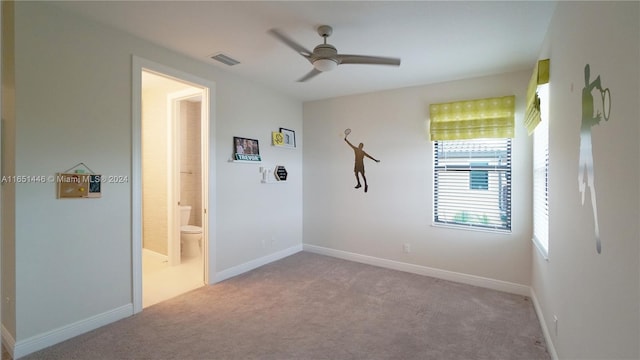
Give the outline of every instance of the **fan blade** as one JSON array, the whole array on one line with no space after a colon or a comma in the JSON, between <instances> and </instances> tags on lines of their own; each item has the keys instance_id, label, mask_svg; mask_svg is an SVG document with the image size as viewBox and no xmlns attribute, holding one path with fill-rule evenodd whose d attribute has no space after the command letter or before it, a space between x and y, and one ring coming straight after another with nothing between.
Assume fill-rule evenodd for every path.
<instances>
[{"instance_id":1,"label":"fan blade","mask_svg":"<svg viewBox=\"0 0 640 360\"><path fill-rule=\"evenodd\" d=\"M277 29L272 29L268 31L268 32L291 48L304 57L308 59L312 52L307 49L293 40Z\"/></svg>"},{"instance_id":2,"label":"fan blade","mask_svg":"<svg viewBox=\"0 0 640 360\"><path fill-rule=\"evenodd\" d=\"M308 80L317 75L321 73L322 72L316 69L314 67L311 71L297 81L299 82L303 82Z\"/></svg>"},{"instance_id":3,"label":"fan blade","mask_svg":"<svg viewBox=\"0 0 640 360\"><path fill-rule=\"evenodd\" d=\"M383 65L388 65L399 66L401 62L401 59L397 58L380 57L374 56L352 55L340 54L336 56L340 64L360 64Z\"/></svg>"}]
</instances>

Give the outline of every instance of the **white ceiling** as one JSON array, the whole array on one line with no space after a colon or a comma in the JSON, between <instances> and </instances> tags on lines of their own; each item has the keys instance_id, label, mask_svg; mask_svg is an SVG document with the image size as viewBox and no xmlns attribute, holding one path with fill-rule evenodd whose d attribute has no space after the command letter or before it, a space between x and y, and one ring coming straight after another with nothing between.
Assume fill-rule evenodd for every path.
<instances>
[{"instance_id":1,"label":"white ceiling","mask_svg":"<svg viewBox=\"0 0 640 360\"><path fill-rule=\"evenodd\" d=\"M555 1L315 1L121 1L63 1L56 4L165 47L276 89L304 101L482 76L532 68L536 61L549 23L556 5ZM334 30L328 41L342 53L402 58L401 67L368 65L342 65L332 72L323 73L303 84L296 81L313 68L308 61L267 33L270 28L277 28L310 50L323 41L316 31L317 25L330 24ZM240 64L229 67L208 58L218 51L238 60Z\"/></svg>"}]
</instances>

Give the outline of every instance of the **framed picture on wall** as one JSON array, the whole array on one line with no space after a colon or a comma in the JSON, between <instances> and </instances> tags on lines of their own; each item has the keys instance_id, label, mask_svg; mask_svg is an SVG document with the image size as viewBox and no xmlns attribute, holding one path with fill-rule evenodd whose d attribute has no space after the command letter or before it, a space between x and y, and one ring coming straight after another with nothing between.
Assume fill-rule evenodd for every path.
<instances>
[{"instance_id":1,"label":"framed picture on wall","mask_svg":"<svg viewBox=\"0 0 640 360\"><path fill-rule=\"evenodd\" d=\"M259 150L259 145L258 140L241 137L233 137L233 143L234 149L233 151L235 160L252 161L261 161L261 158Z\"/></svg>"},{"instance_id":2,"label":"framed picture on wall","mask_svg":"<svg viewBox=\"0 0 640 360\"><path fill-rule=\"evenodd\" d=\"M289 129L283 128L279 128L281 134L282 132L284 139L284 143L282 146L286 147L295 148L296 147L295 132L295 131Z\"/></svg>"}]
</instances>

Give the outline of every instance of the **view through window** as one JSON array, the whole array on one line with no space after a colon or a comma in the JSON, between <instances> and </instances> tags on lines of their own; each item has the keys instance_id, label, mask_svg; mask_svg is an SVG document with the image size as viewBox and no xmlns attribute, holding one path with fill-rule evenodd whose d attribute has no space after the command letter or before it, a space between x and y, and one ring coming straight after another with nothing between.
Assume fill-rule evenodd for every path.
<instances>
[{"instance_id":1,"label":"view through window","mask_svg":"<svg viewBox=\"0 0 640 360\"><path fill-rule=\"evenodd\" d=\"M434 141L434 224L446 224L476 228L511 231L511 139L507 138L491 139L445 140Z\"/></svg>"}]
</instances>

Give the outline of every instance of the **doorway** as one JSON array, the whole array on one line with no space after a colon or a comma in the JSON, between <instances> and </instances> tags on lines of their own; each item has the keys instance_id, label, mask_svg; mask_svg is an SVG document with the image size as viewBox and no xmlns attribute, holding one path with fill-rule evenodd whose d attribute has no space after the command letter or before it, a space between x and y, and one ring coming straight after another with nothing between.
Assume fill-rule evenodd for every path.
<instances>
[{"instance_id":1,"label":"doorway","mask_svg":"<svg viewBox=\"0 0 640 360\"><path fill-rule=\"evenodd\" d=\"M134 199L132 216L133 238L133 297L134 313L152 305L209 283L210 254L213 248L208 229L212 225L209 217L210 191L209 141L211 137L210 128L211 88L208 83L188 75L134 57L134 73L139 74L139 83L134 75L133 92L133 159L132 178Z\"/></svg>"}]
</instances>

